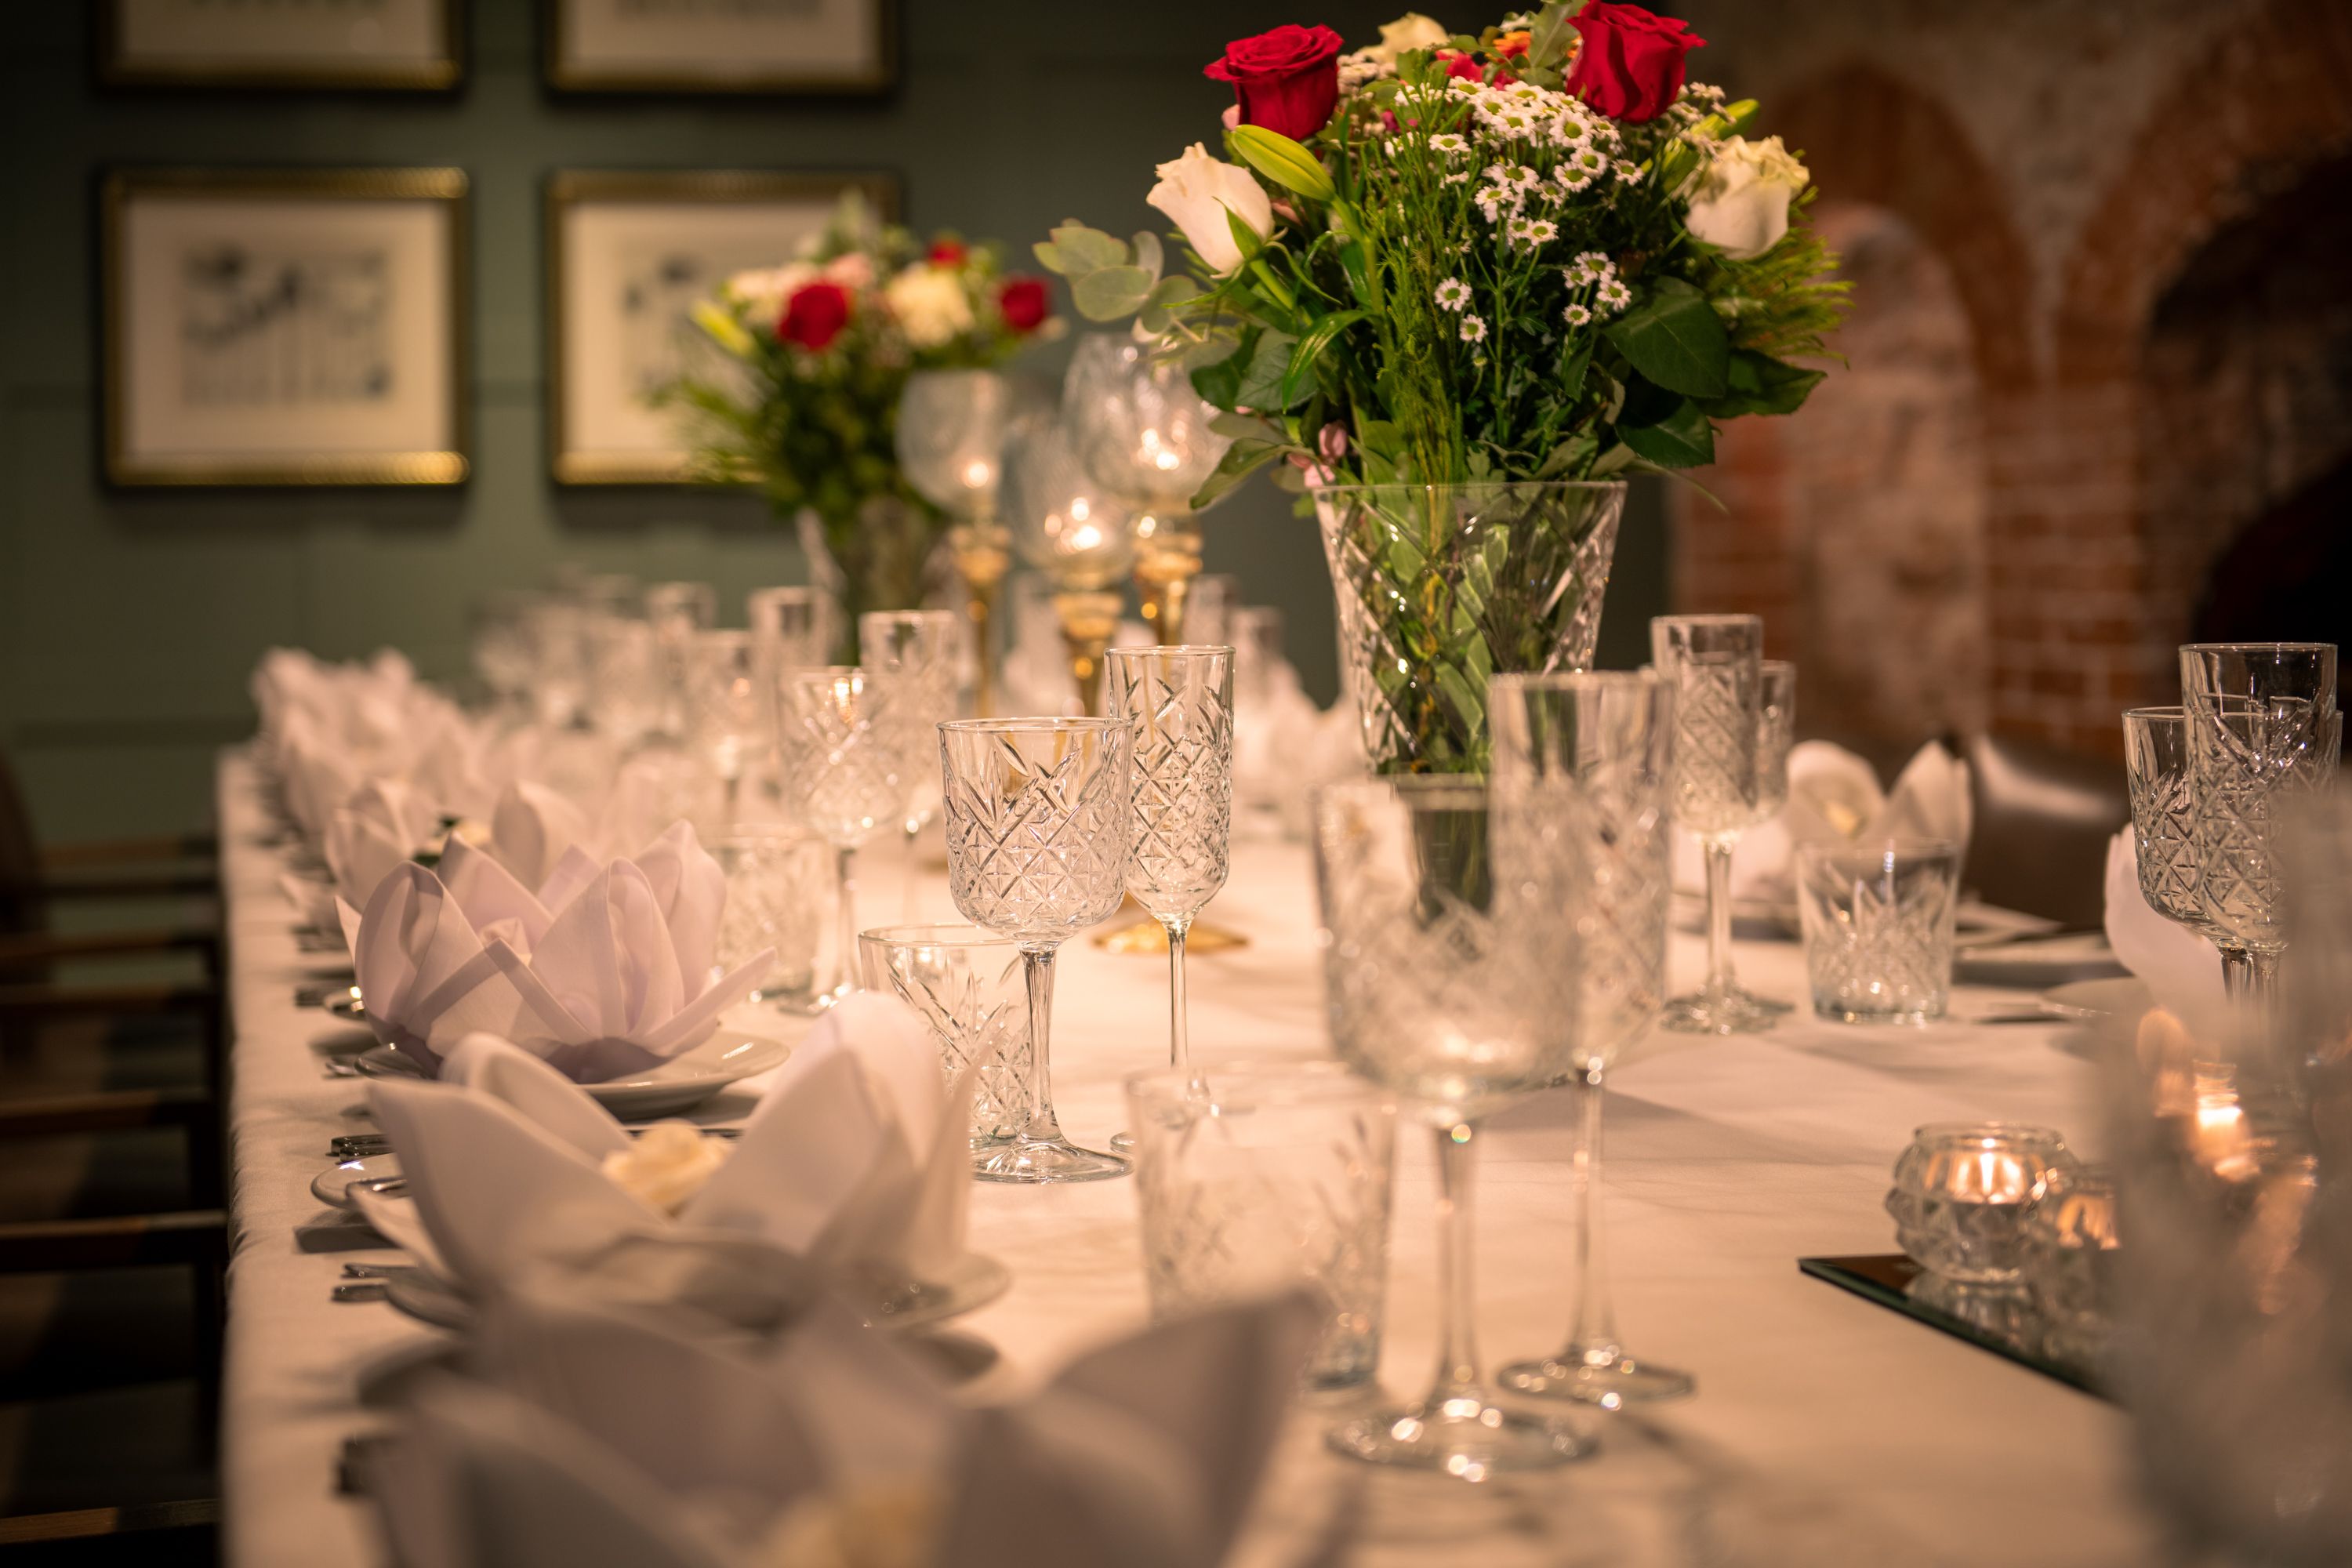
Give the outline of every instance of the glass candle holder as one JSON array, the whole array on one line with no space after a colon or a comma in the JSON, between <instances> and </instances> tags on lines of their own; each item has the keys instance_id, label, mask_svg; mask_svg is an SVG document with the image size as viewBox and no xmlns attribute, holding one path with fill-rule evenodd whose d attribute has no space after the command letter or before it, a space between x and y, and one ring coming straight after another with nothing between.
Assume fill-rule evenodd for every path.
<instances>
[{"instance_id":1,"label":"glass candle holder","mask_svg":"<svg viewBox=\"0 0 2352 1568\"><path fill-rule=\"evenodd\" d=\"M2094 1368L2104 1359L2118 1294L2115 1278L2120 1259L2116 1190L2113 1174L2103 1167L2060 1165L2045 1175L2042 1195L2025 1218L2021 1268L2041 1321L2045 1352L2057 1359Z\"/></svg>"},{"instance_id":2,"label":"glass candle holder","mask_svg":"<svg viewBox=\"0 0 2352 1568\"><path fill-rule=\"evenodd\" d=\"M1923 1124L1896 1163L1885 1206L1896 1224L1898 1242L1906 1255L1933 1273L1967 1284L2013 1284L2021 1278L2024 1225L2053 1173L2076 1163L2060 1134L2052 1129L1996 1121Z\"/></svg>"},{"instance_id":3,"label":"glass candle holder","mask_svg":"<svg viewBox=\"0 0 2352 1568\"><path fill-rule=\"evenodd\" d=\"M1326 1310L1321 1341L1304 1375L1307 1386L1319 1391L1368 1386L1377 1372L1381 1337L1397 1110L1391 1097L1333 1062L1205 1065L1197 1070L1138 1075L1126 1083L1147 1279L1154 1321L1167 1321L1213 1303L1240 1300L1304 1285L1319 1296Z\"/></svg>"}]
</instances>

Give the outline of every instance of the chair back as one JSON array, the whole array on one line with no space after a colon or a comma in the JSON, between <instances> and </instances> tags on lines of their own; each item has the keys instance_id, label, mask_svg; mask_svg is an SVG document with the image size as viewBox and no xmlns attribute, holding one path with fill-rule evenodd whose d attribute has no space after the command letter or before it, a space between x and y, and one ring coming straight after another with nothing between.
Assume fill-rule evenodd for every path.
<instances>
[{"instance_id":1,"label":"chair back","mask_svg":"<svg viewBox=\"0 0 2352 1568\"><path fill-rule=\"evenodd\" d=\"M2106 847L2116 833L2131 819L2122 763L2073 752L2014 737L1983 735L1969 743L1974 826L1964 883L1989 902L2071 925L2095 926L2103 920Z\"/></svg>"},{"instance_id":2,"label":"chair back","mask_svg":"<svg viewBox=\"0 0 2352 1568\"><path fill-rule=\"evenodd\" d=\"M30 815L6 753L0 751L0 935L19 934L46 929L46 906L38 892L42 876L41 859Z\"/></svg>"}]
</instances>

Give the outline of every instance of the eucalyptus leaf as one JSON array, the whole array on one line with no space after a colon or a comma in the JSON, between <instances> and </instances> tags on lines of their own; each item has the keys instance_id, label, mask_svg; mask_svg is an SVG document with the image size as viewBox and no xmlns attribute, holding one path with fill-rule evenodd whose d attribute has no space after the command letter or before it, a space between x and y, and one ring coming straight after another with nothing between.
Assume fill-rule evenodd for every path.
<instances>
[{"instance_id":1,"label":"eucalyptus leaf","mask_svg":"<svg viewBox=\"0 0 2352 1568\"><path fill-rule=\"evenodd\" d=\"M1058 252L1072 272L1128 265L1129 259L1128 246L1111 235L1068 219L1065 224L1051 230L1051 237Z\"/></svg>"},{"instance_id":2,"label":"eucalyptus leaf","mask_svg":"<svg viewBox=\"0 0 2352 1568\"><path fill-rule=\"evenodd\" d=\"M1147 230L1137 232L1131 240L1135 265L1141 268L1157 279L1162 272L1164 262L1162 244L1158 235Z\"/></svg>"},{"instance_id":3,"label":"eucalyptus leaf","mask_svg":"<svg viewBox=\"0 0 2352 1568\"><path fill-rule=\"evenodd\" d=\"M1143 268L1131 266L1107 267L1073 279L1072 300L1081 314L1096 321L1113 321L1136 312L1148 299L1154 280Z\"/></svg>"},{"instance_id":4,"label":"eucalyptus leaf","mask_svg":"<svg viewBox=\"0 0 2352 1568\"><path fill-rule=\"evenodd\" d=\"M1704 295L1681 279L1661 278L1654 296L1607 327L1603 334L1641 374L1661 386L1688 396L1713 398L1726 392L1730 343L1723 324Z\"/></svg>"}]
</instances>

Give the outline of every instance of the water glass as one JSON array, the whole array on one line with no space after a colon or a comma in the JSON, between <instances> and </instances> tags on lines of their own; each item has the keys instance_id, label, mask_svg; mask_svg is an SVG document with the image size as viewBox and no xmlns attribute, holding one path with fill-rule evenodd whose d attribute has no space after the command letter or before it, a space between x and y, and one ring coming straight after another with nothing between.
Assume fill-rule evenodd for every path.
<instances>
[{"instance_id":1,"label":"water glass","mask_svg":"<svg viewBox=\"0 0 2352 1568\"><path fill-rule=\"evenodd\" d=\"M864 984L866 989L895 994L921 1016L940 1048L942 1071L950 1081L968 1068L975 1069L975 1092L970 1131L971 1147L983 1159L1013 1137L1028 1097L1026 1045L1031 1027L1022 952L1017 940L969 925L903 925L869 929L860 934Z\"/></svg>"},{"instance_id":2,"label":"water glass","mask_svg":"<svg viewBox=\"0 0 2352 1568\"><path fill-rule=\"evenodd\" d=\"M835 649L836 612L832 598L819 588L799 584L756 589L746 595L747 626L778 669L831 665Z\"/></svg>"},{"instance_id":3,"label":"water glass","mask_svg":"<svg viewBox=\"0 0 2352 1568\"><path fill-rule=\"evenodd\" d=\"M780 826L767 828L738 827L709 846L725 877L727 889L715 950L714 977L729 973L766 947L774 949L774 966L760 981L754 996L795 1010L805 1009L814 990L815 960L830 872L825 845L804 833Z\"/></svg>"},{"instance_id":4,"label":"water glass","mask_svg":"<svg viewBox=\"0 0 2352 1568\"><path fill-rule=\"evenodd\" d=\"M1471 1201L1475 1125L1487 1112L1564 1079L1573 1070L1580 1035L1580 944L1573 923L1559 917L1581 885L1580 831L1536 813L1494 808L1479 780L1450 775L1412 775L1331 784L1315 795L1314 837L1328 1021L1339 1058L1373 1081L1412 1099L1433 1133L1439 1159L1441 1355L1430 1387L1417 1402L1346 1421L1326 1436L1335 1450L1357 1459L1482 1481L1500 1473L1554 1466L1589 1454L1591 1443L1565 1420L1501 1407L1485 1384L1475 1342Z\"/></svg>"},{"instance_id":5,"label":"water glass","mask_svg":"<svg viewBox=\"0 0 2352 1568\"><path fill-rule=\"evenodd\" d=\"M652 623L639 618L601 613L591 616L586 626L589 658L589 714L595 726L626 752L660 731L669 688L662 648Z\"/></svg>"},{"instance_id":6,"label":"water glass","mask_svg":"<svg viewBox=\"0 0 2352 1568\"><path fill-rule=\"evenodd\" d=\"M1652 671L1497 676L1489 683L1493 794L1505 809L1533 816L1532 832L1576 833L1581 879L1555 917L1572 923L1582 951L1576 1068L1581 1115L1575 1155L1577 1298L1568 1342L1557 1354L1506 1366L1498 1376L1517 1392L1620 1407L1627 1402L1679 1397L1696 1386L1689 1374L1631 1355L1618 1336L1606 1276L1600 1200L1601 1115L1606 1068L1654 1023L1664 996L1671 834L1667 793L1674 731L1674 689Z\"/></svg>"},{"instance_id":7,"label":"water glass","mask_svg":"<svg viewBox=\"0 0 2352 1568\"><path fill-rule=\"evenodd\" d=\"M910 749L927 753L937 723L956 717L961 624L953 611L866 611L858 621L861 665L887 677L897 689L898 720L908 728ZM905 844L904 920L916 920L919 900L920 870L916 845L922 829L940 809L941 782L932 768L919 766L909 770L902 821Z\"/></svg>"},{"instance_id":8,"label":"water glass","mask_svg":"<svg viewBox=\"0 0 2352 1568\"><path fill-rule=\"evenodd\" d=\"M836 851L837 910L835 981L819 1000L830 1002L854 989L856 971L855 854L898 816L905 795L905 775L916 765L908 731L893 715L894 689L884 679L856 666L783 669L776 676L778 766L785 804L799 822Z\"/></svg>"},{"instance_id":9,"label":"water glass","mask_svg":"<svg viewBox=\"0 0 2352 1568\"><path fill-rule=\"evenodd\" d=\"M965 919L1015 941L1022 953L1029 1008L1029 1045L1022 1068L1030 1092L1013 1139L978 1164L981 1179L1036 1183L1103 1179L1127 1174L1128 1162L1118 1155L1079 1148L1063 1135L1053 1110L1050 1081L1050 1032L1055 955L1063 941L1110 916L1122 897L1129 810L1129 726L1123 720L1092 719L961 720L939 725L950 891Z\"/></svg>"},{"instance_id":10,"label":"water glass","mask_svg":"<svg viewBox=\"0 0 2352 1568\"><path fill-rule=\"evenodd\" d=\"M757 640L750 631L706 631L696 633L690 642L685 689L685 731L688 741L723 787L722 832L744 819L742 784L757 775L774 747L774 700Z\"/></svg>"},{"instance_id":11,"label":"water glass","mask_svg":"<svg viewBox=\"0 0 2352 1568\"><path fill-rule=\"evenodd\" d=\"M1662 1022L1668 1029L1719 1035L1758 1031L1772 1026L1772 1012L1758 1006L1738 988L1731 947L1730 868L1739 837L1760 820L1759 759L1766 746L1761 622L1758 616L1713 615L1654 617L1651 626L1654 668L1675 688L1675 735L1670 784L1673 814L1679 826L1697 835L1704 847L1706 869L1707 975L1701 992L1670 1001Z\"/></svg>"},{"instance_id":12,"label":"water glass","mask_svg":"<svg viewBox=\"0 0 2352 1568\"><path fill-rule=\"evenodd\" d=\"M1945 1016L1949 998L1960 851L1948 840L1921 838L1864 843L1814 842L1799 846L1799 898L1804 945L1814 1010L1822 1018L1852 1023L1918 1024Z\"/></svg>"},{"instance_id":13,"label":"water glass","mask_svg":"<svg viewBox=\"0 0 2352 1568\"><path fill-rule=\"evenodd\" d=\"M1377 1372L1381 1337L1396 1121L1396 1103L1381 1090L1329 1061L1295 1064L1207 1064L1194 1070L1139 1075L1126 1081L1146 1275L1154 1321L1174 1319L1209 1305L1272 1294L1304 1285L1319 1298L1326 1312L1322 1336L1304 1375L1307 1387L1320 1391L1369 1386Z\"/></svg>"}]
</instances>

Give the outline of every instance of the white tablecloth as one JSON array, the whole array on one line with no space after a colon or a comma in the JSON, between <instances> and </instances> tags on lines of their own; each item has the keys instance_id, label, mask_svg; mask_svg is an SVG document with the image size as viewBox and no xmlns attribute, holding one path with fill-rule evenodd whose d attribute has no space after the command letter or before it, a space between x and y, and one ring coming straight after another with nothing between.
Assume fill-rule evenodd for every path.
<instances>
[{"instance_id":1,"label":"white tablecloth","mask_svg":"<svg viewBox=\"0 0 2352 1568\"><path fill-rule=\"evenodd\" d=\"M1833 1027L1798 1014L1764 1036L1700 1043L1663 1036L1619 1074L1608 1115L1609 1240L1622 1326L1635 1351L1696 1372L1693 1400L1595 1420L1600 1455L1559 1473L1482 1486L1367 1471L1325 1455L1316 1434L1331 1412L1308 1408L1293 1423L1242 1563L2138 1564L2156 1557L2149 1524L2133 1498L2124 1419L2100 1402L1798 1273L1797 1257L1893 1251L1882 1200L1890 1163L1919 1121L2000 1115L2093 1132L2092 1071L2058 1027L1951 1024L1913 1032ZM357 1401L355 1377L371 1361L432 1335L386 1305L331 1302L341 1263L391 1256L309 1194L333 1133L367 1128L358 1084L322 1077L320 1047L339 1031L291 993L334 964L297 948L251 767L233 751L218 772L234 1004L234 1218L224 1458L230 1562L246 1568L382 1560L364 1507L332 1493L341 1444L383 1421ZM1000 1354L980 1392L1015 1388L1087 1343L1140 1322L1146 1308L1129 1183L1035 1190L982 1184L974 1193L973 1244L1012 1267L1011 1293L956 1325ZM1245 949L1192 959L1193 1048L1199 1057L1314 1057L1325 1051L1307 857L1293 846L1247 844L1211 917L1252 937ZM1481 1344L1492 1363L1554 1348L1567 1327L1570 1100L1556 1094L1514 1108L1483 1137L1477 1209ZM1059 964L1053 1078L1065 1126L1088 1142L1120 1126L1118 1079L1159 1059L1165 1007L1162 964L1071 943ZM1393 1391L1418 1391L1434 1356L1431 1158L1416 1136L1401 1160L1383 1379ZM1801 995L1801 958L1794 943L1748 943L1738 952L1743 979L1766 994ZM2015 994L1963 989L1958 1016L2000 1011ZM894 876L869 878L875 919L898 913ZM1676 979L1695 982L1700 954L1678 937ZM931 889L935 918L950 918L943 884Z\"/></svg>"}]
</instances>

